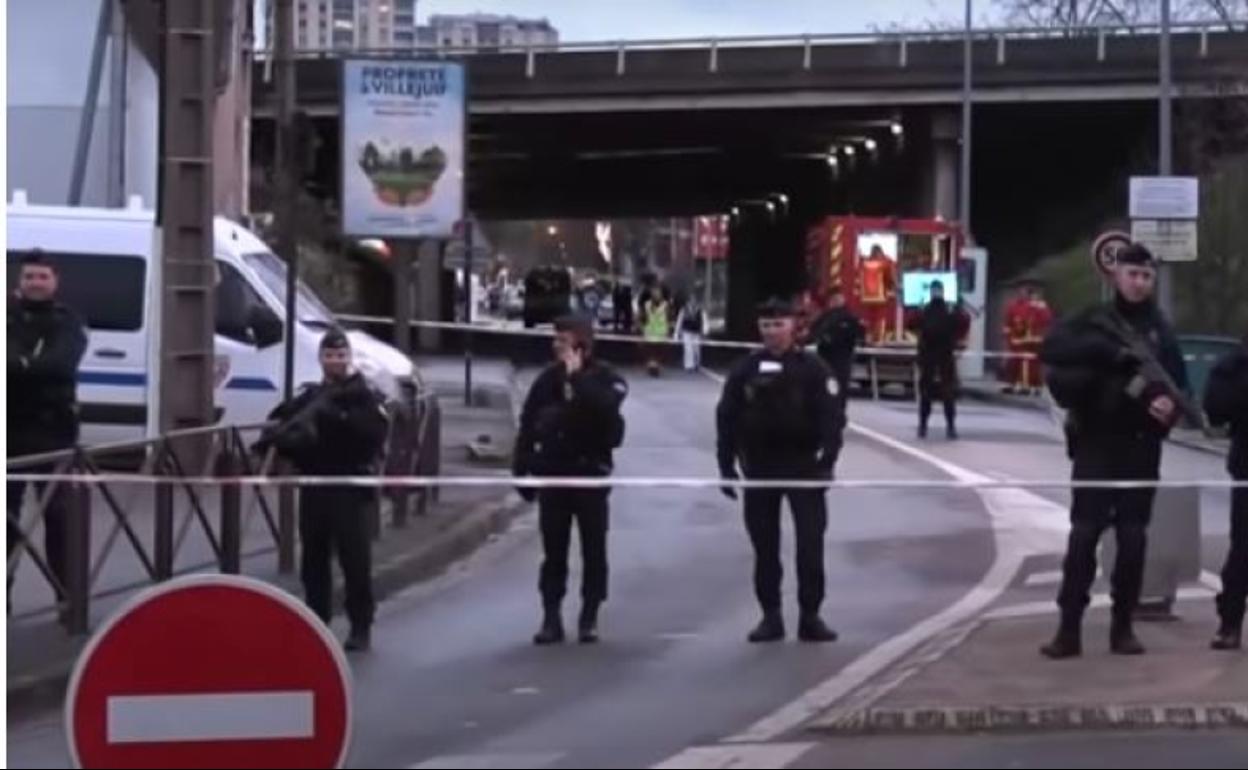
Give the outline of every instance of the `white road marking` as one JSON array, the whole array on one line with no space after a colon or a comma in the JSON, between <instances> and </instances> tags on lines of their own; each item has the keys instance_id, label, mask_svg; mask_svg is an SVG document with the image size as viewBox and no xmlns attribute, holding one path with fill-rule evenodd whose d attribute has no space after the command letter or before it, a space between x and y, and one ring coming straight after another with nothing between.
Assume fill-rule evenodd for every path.
<instances>
[{"instance_id":1,"label":"white road marking","mask_svg":"<svg viewBox=\"0 0 1248 770\"><path fill-rule=\"evenodd\" d=\"M314 736L314 693L310 691L285 692L193 694L187 695L112 696L107 699L107 741L111 744L159 743L203 741L305 739Z\"/></svg>"},{"instance_id":2,"label":"white road marking","mask_svg":"<svg viewBox=\"0 0 1248 770\"><path fill-rule=\"evenodd\" d=\"M1050 586L1060 584L1062 577L1062 572L1058 570L1042 571L1033 573L1027 576L1024 582L1024 586L1031 587Z\"/></svg>"},{"instance_id":3,"label":"white road marking","mask_svg":"<svg viewBox=\"0 0 1248 770\"><path fill-rule=\"evenodd\" d=\"M1213 591L1219 593L1222 591L1222 581L1220 575L1208 570L1202 570L1200 577L1200 583Z\"/></svg>"},{"instance_id":4,"label":"white road marking","mask_svg":"<svg viewBox=\"0 0 1248 770\"><path fill-rule=\"evenodd\" d=\"M539 695L541 691L539 688L531 686L523 686L519 687L516 687L511 690L511 694L519 696L532 696Z\"/></svg>"},{"instance_id":5,"label":"white road marking","mask_svg":"<svg viewBox=\"0 0 1248 770\"><path fill-rule=\"evenodd\" d=\"M437 769L458 770L518 770L524 768L544 768L555 764L563 757L565 753L517 753L515 754L475 754L439 756L407 767L411 770Z\"/></svg>"},{"instance_id":6,"label":"white road marking","mask_svg":"<svg viewBox=\"0 0 1248 770\"><path fill-rule=\"evenodd\" d=\"M1008 589L1029 555L1062 552L1067 529L1065 508L1032 493L1018 489L976 489L988 511L994 535L995 551L993 564L979 583L952 605L870 650L836 674L743 731L726 739L729 744L758 743L772 741L827 711L848 695L932 637L980 615ZM962 482L982 482L992 480L987 476L967 469L864 426L850 423L850 430L872 441L919 460ZM707 377L722 383L724 378L706 370Z\"/></svg>"},{"instance_id":7,"label":"white road marking","mask_svg":"<svg viewBox=\"0 0 1248 770\"><path fill-rule=\"evenodd\" d=\"M770 743L766 744L738 744L696 747L689 748L658 764L651 766L656 770L676 770L681 769L696 770L728 768L757 768L761 770L776 770L787 767L795 762L817 744L811 743Z\"/></svg>"}]
</instances>

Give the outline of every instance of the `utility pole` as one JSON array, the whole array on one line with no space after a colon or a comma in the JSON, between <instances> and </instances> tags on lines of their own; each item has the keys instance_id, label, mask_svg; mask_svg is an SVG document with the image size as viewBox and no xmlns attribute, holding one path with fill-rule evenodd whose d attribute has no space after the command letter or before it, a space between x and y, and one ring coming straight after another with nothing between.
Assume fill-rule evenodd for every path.
<instances>
[{"instance_id":1,"label":"utility pole","mask_svg":"<svg viewBox=\"0 0 1248 770\"><path fill-rule=\"evenodd\" d=\"M969 243L971 239L971 167L972 145L972 77L973 55L973 0L965 0L965 25L964 34L961 137L960 175L958 220L961 224L965 241Z\"/></svg>"},{"instance_id":2,"label":"utility pole","mask_svg":"<svg viewBox=\"0 0 1248 770\"><path fill-rule=\"evenodd\" d=\"M1160 9L1159 68L1159 176L1171 176L1173 172L1172 86L1171 22L1171 0L1161 0ZM1158 304L1168 317L1173 317L1173 267L1163 263L1159 268Z\"/></svg>"},{"instance_id":3,"label":"utility pole","mask_svg":"<svg viewBox=\"0 0 1248 770\"><path fill-rule=\"evenodd\" d=\"M297 217L299 186L297 177L294 122L295 116L296 74L294 56L294 0L275 0L275 46L277 111L275 173L276 178L274 212L276 220L278 254L287 260L285 310L283 398L287 400L293 398L295 370L296 295L299 265L297 231ZM279 573L294 572L295 560L295 508L294 489L284 485L279 491Z\"/></svg>"},{"instance_id":4,"label":"utility pole","mask_svg":"<svg viewBox=\"0 0 1248 770\"><path fill-rule=\"evenodd\" d=\"M296 160L295 114L296 74L294 54L294 0L276 0L275 29L276 92L277 98L275 212L278 254L287 260L285 315L284 371L283 392L285 400L291 398L295 387L294 339L297 320L296 297L299 260L298 256L297 223L299 188Z\"/></svg>"}]
</instances>

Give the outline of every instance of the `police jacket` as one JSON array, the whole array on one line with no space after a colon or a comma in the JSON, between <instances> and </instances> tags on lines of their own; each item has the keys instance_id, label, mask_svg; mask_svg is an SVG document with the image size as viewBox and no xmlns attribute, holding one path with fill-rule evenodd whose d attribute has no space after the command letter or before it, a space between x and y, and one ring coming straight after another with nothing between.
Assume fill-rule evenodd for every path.
<instances>
[{"instance_id":1,"label":"police jacket","mask_svg":"<svg viewBox=\"0 0 1248 770\"><path fill-rule=\"evenodd\" d=\"M329 476L374 475L378 470L388 431L388 420L382 396L357 371L341 382L327 381L306 386L292 399L278 406L269 416L277 425L267 430L261 440L261 448L271 445L303 474Z\"/></svg>"},{"instance_id":2,"label":"police jacket","mask_svg":"<svg viewBox=\"0 0 1248 770\"><path fill-rule=\"evenodd\" d=\"M933 300L925 306L918 317L909 325L918 335L918 356L920 364L933 364L952 359L959 344L969 328L969 320L964 311L942 300Z\"/></svg>"},{"instance_id":3,"label":"police jacket","mask_svg":"<svg viewBox=\"0 0 1248 770\"><path fill-rule=\"evenodd\" d=\"M41 302L19 299L10 303L8 309L7 344L8 427L9 451L12 456L66 448L76 442L78 434L78 418L76 393L77 371L87 344L86 331L80 318L66 306L54 301Z\"/></svg>"},{"instance_id":4,"label":"police jacket","mask_svg":"<svg viewBox=\"0 0 1248 770\"><path fill-rule=\"evenodd\" d=\"M620 410L628 392L627 383L609 367L592 359L587 359L581 370L570 376L562 363L555 363L544 369L534 382L523 406L513 459L513 470L516 476L608 476L613 468L613 451L622 444L626 426Z\"/></svg>"},{"instance_id":5,"label":"police jacket","mask_svg":"<svg viewBox=\"0 0 1248 770\"><path fill-rule=\"evenodd\" d=\"M737 364L726 381L717 410L717 452L721 475L733 477L738 460L746 476L801 477L831 472L839 455L845 418L841 400L837 398L839 384L825 364L817 356L795 349L777 356L765 350L752 353Z\"/></svg>"},{"instance_id":6,"label":"police jacket","mask_svg":"<svg viewBox=\"0 0 1248 770\"><path fill-rule=\"evenodd\" d=\"M1211 423L1217 426L1229 424L1231 429L1232 447L1227 469L1237 479L1248 479L1248 341L1240 349L1227 355L1216 364L1210 375L1204 395L1204 408Z\"/></svg>"},{"instance_id":7,"label":"police jacket","mask_svg":"<svg viewBox=\"0 0 1248 770\"><path fill-rule=\"evenodd\" d=\"M832 308L819 317L813 326L812 335L820 356L837 374L848 373L856 347L865 337L865 328L859 319L846 307Z\"/></svg>"},{"instance_id":8,"label":"police jacket","mask_svg":"<svg viewBox=\"0 0 1248 770\"><path fill-rule=\"evenodd\" d=\"M1119 297L1112 302L1095 306L1060 324L1046 337L1039 356L1046 367L1046 380L1055 400L1068 411L1080 435L1105 436L1150 435L1160 440L1170 430L1149 415L1149 405L1158 396L1167 395L1170 389L1156 377L1149 378L1143 390L1134 393L1131 388L1143 370L1140 360L1105 327L1113 323L1112 314L1127 322L1139 338L1146 341L1153 356L1180 390L1188 389L1186 369L1176 337L1170 325L1153 302L1129 303Z\"/></svg>"}]
</instances>

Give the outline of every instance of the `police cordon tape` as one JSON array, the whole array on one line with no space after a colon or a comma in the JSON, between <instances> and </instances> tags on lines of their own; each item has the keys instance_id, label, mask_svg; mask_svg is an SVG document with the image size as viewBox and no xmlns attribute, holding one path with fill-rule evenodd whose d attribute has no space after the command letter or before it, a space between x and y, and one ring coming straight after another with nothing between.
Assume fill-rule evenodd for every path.
<instances>
[{"instance_id":1,"label":"police cordon tape","mask_svg":"<svg viewBox=\"0 0 1248 770\"><path fill-rule=\"evenodd\" d=\"M541 338L550 338L554 336L554 329L518 329L475 323L412 320L408 323L414 328L467 332L478 334L506 335ZM640 335L605 334L595 333L595 340L625 342L636 344L682 346L684 341L676 338L650 339ZM854 353L868 356L914 358L917 351L914 343L902 343L898 348L878 347L857 347ZM1033 360L1038 357L1033 353L1023 353L1003 351L987 351L960 350L956 353L960 357L994 359L1022 359ZM698 343L701 347L749 350L762 349L761 343L729 340L719 340L703 338ZM340 314L335 317L341 321L358 324L391 325L396 324L396 319L390 317L347 314Z\"/></svg>"},{"instance_id":2,"label":"police cordon tape","mask_svg":"<svg viewBox=\"0 0 1248 770\"><path fill-rule=\"evenodd\" d=\"M465 476L224 476L176 477L132 474L15 473L6 475L7 481L33 483L45 482L90 485L108 484L163 485L285 487L347 486L373 488L481 487L560 488L602 489L607 488L641 489L664 488L687 489L718 489L729 487L740 490L835 489L888 490L1069 489L1248 489L1248 480L1217 479L1163 480L1079 480L1061 479L997 480L993 479L975 480L856 479L838 480L802 478L786 479L725 479L717 477L611 477L519 477L503 475Z\"/></svg>"},{"instance_id":3,"label":"police cordon tape","mask_svg":"<svg viewBox=\"0 0 1248 770\"><path fill-rule=\"evenodd\" d=\"M475 323L414 320L408 322L411 327L487 334L550 338L554 336L553 329L518 329ZM1035 353L1023 352L976 350L956 350L956 356L967 358L1035 360L1039 357ZM680 346L685 343L678 338L649 339L639 335L607 334L595 333L595 339L639 344ZM885 357L914 357L916 353L915 343L907 342L893 348L883 347L860 347L855 349L856 354ZM704 347L751 350L760 349L762 343L741 341L708 339L704 337L698 344ZM392 325L397 322L393 317L346 314L337 314L336 318L347 323L385 325ZM1190 362L1200 361L1213 362L1220 360L1220 354L1184 354L1184 360Z\"/></svg>"}]
</instances>

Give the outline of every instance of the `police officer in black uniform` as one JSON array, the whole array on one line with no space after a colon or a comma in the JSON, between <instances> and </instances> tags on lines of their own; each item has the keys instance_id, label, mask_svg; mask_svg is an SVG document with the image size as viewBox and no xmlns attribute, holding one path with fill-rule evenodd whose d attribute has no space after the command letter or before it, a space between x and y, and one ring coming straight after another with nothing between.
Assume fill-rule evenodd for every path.
<instances>
[{"instance_id":1,"label":"police officer in black uniform","mask_svg":"<svg viewBox=\"0 0 1248 770\"><path fill-rule=\"evenodd\" d=\"M621 445L626 427L620 410L629 390L626 382L608 366L593 357L593 321L576 316L566 316L555 321L554 362L542 371L532 386L523 407L512 468L516 477L607 477L613 471L613 451ZM598 612L608 593L607 533L609 488L520 488L520 493L527 501L539 500L539 516L545 556L540 572L539 588L544 608L543 623L534 638L535 645L559 644L566 638L560 609L567 589L569 551L573 521L578 524L583 563L582 608L578 623L579 641L586 644L598 642Z\"/></svg>"},{"instance_id":2,"label":"police officer in black uniform","mask_svg":"<svg viewBox=\"0 0 1248 770\"><path fill-rule=\"evenodd\" d=\"M341 330L328 330L320 344L320 361L325 379L319 383L306 386L291 400L277 407L269 418L279 423L261 438L260 448L272 445L305 476L370 476L378 473L388 430L384 399L353 366L349 340ZM336 550L345 584L345 608L352 628L344 646L350 651L366 651L371 645L371 632L375 611L371 564L371 525L376 499L375 489L346 486L311 486L300 490L301 575L307 604L328 626L331 619L333 586L331 556Z\"/></svg>"},{"instance_id":3,"label":"police officer in black uniform","mask_svg":"<svg viewBox=\"0 0 1248 770\"><path fill-rule=\"evenodd\" d=\"M72 447L79 437L79 420L76 397L77 371L88 341L84 324L74 311L56 300L59 283L58 271L42 252L33 251L21 258L18 292L8 308L7 335L7 426L8 456L15 457L57 451ZM45 509L45 558L54 576L63 584L66 577L65 553L67 520L64 494L57 488ZM8 514L7 547L10 557L21 541L20 510L27 484L8 481L6 493ZM50 465L23 469L27 472L41 473L55 470ZM44 484L36 485L42 495Z\"/></svg>"},{"instance_id":4,"label":"police officer in black uniform","mask_svg":"<svg viewBox=\"0 0 1248 770\"><path fill-rule=\"evenodd\" d=\"M943 283L937 280L930 283L930 300L910 326L918 335L918 362L920 370L919 387L920 404L918 438L926 438L934 400L940 398L944 407L947 439L957 439L956 416L956 402L959 386L955 352L970 323L965 312L945 301Z\"/></svg>"},{"instance_id":5,"label":"police officer in black uniform","mask_svg":"<svg viewBox=\"0 0 1248 770\"><path fill-rule=\"evenodd\" d=\"M830 479L841 448L844 423L843 403L836 397L838 382L820 359L796 346L794 309L787 303L773 298L759 307L759 326L765 348L739 361L726 381L717 411L718 455L721 477L731 481L738 479L738 465L747 479ZM750 489L745 491L745 520L755 553L754 585L764 618L748 637L754 643L780 641L785 635L781 598L782 567L780 554L781 502L787 496L795 521L800 614L798 638L813 642L834 642L838 636L822 621L819 612L825 593L823 554L827 515L825 492L819 489ZM736 488L725 486L724 495L736 500Z\"/></svg>"},{"instance_id":6,"label":"police officer in black uniform","mask_svg":"<svg viewBox=\"0 0 1248 770\"><path fill-rule=\"evenodd\" d=\"M1136 243L1119 252L1114 273L1115 298L1110 302L1092 307L1055 328L1044 341L1040 358L1047 367L1047 383L1056 401L1068 411L1067 433L1074 480L1158 480L1163 440L1178 419L1188 377L1173 329L1153 300L1157 266L1148 249ZM1155 489L1076 488L1073 492L1070 533L1058 602L1062 618L1056 637L1040 651L1048 658L1059 659L1081 655L1081 623L1097 568L1096 552L1102 533L1111 525L1116 531L1118 553L1111 580L1113 601L1110 647L1115 654L1134 655L1145 652L1133 631L1132 617L1140 599L1147 535Z\"/></svg>"},{"instance_id":7,"label":"police officer in black uniform","mask_svg":"<svg viewBox=\"0 0 1248 770\"><path fill-rule=\"evenodd\" d=\"M815 341L819 355L832 371L837 381L838 398L843 403L847 400L854 355L857 345L865 339L866 330L859 318L847 307L843 291L838 287L832 287L829 298L830 308L815 321L811 336Z\"/></svg>"},{"instance_id":8,"label":"police officer in black uniform","mask_svg":"<svg viewBox=\"0 0 1248 770\"><path fill-rule=\"evenodd\" d=\"M1233 479L1248 480L1248 335L1242 346L1219 361L1211 373L1205 392L1204 407L1212 425L1230 424L1232 445L1227 467ZM1211 645L1216 650L1239 650L1242 645L1242 631L1248 587L1248 488L1237 488L1232 491L1230 547L1221 575L1223 590L1216 600L1221 625Z\"/></svg>"}]
</instances>

